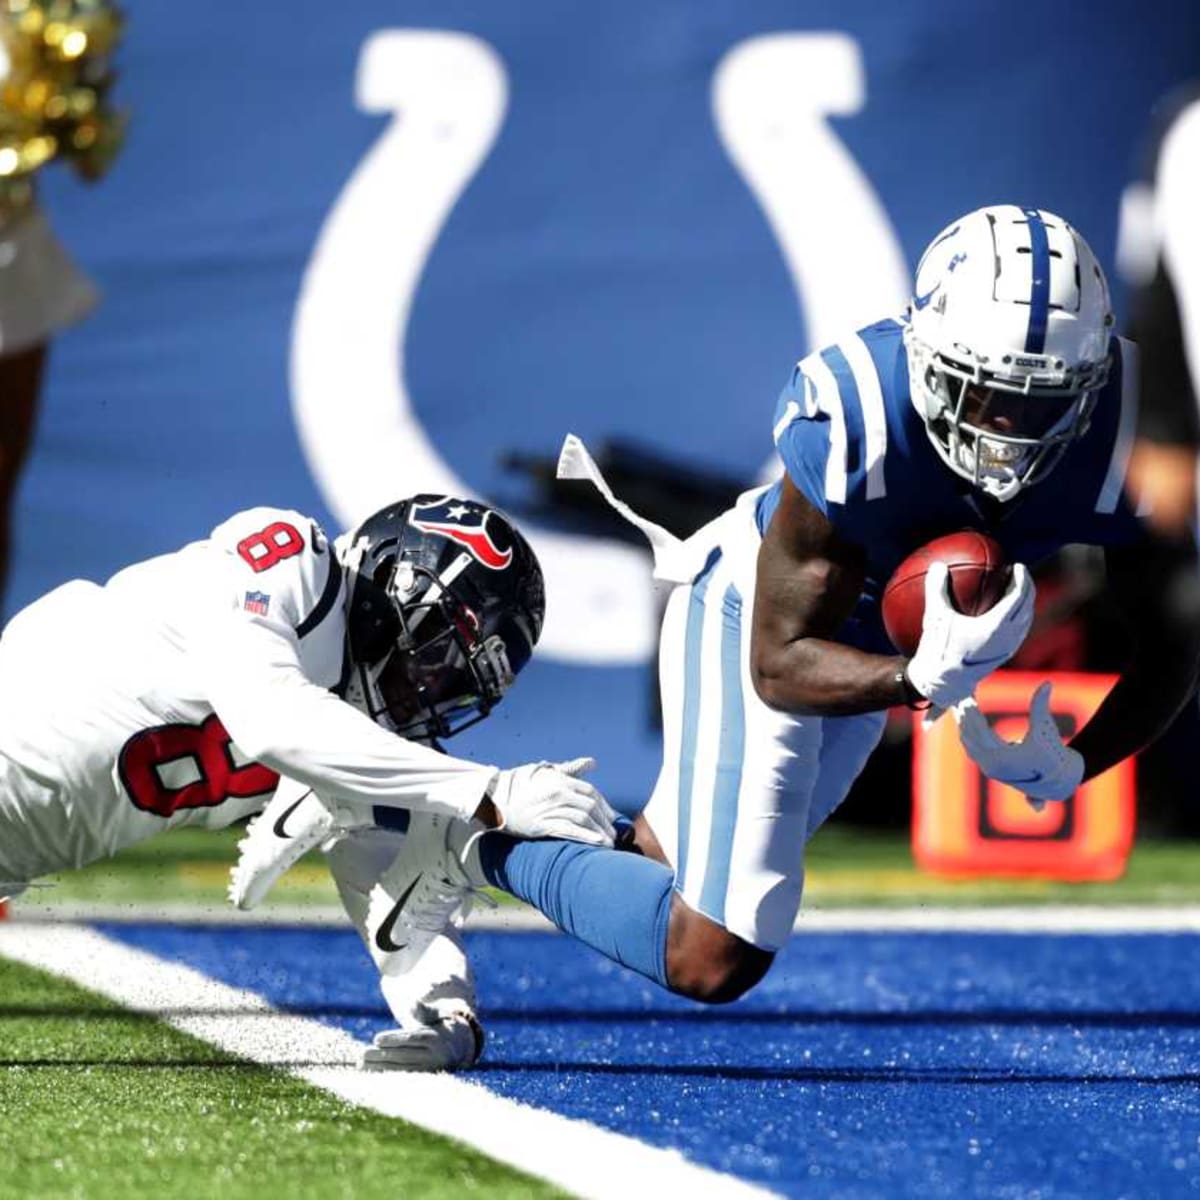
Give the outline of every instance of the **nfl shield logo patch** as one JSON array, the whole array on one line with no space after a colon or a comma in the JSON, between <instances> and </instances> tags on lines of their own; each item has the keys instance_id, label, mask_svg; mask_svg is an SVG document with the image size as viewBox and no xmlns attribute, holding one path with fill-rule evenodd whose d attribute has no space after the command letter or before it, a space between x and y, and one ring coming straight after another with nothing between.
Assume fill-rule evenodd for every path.
<instances>
[{"instance_id":1,"label":"nfl shield logo patch","mask_svg":"<svg viewBox=\"0 0 1200 1200\"><path fill-rule=\"evenodd\" d=\"M269 594L256 591L246 591L244 602L244 610L259 615L268 615L270 599Z\"/></svg>"}]
</instances>

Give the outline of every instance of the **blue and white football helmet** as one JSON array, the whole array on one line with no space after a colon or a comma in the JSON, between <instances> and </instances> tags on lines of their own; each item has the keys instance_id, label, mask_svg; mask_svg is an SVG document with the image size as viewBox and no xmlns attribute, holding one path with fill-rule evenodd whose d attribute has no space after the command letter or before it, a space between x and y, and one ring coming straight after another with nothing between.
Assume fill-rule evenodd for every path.
<instances>
[{"instance_id":1,"label":"blue and white football helmet","mask_svg":"<svg viewBox=\"0 0 1200 1200\"><path fill-rule=\"evenodd\" d=\"M979 209L952 223L931 242L920 260L905 333L912 399L938 454L952 470L1001 502L1046 477L1073 440L1085 434L1096 397L1108 377L1113 317L1106 278L1088 244L1066 221L1044 210L1005 205Z\"/></svg>"}]
</instances>

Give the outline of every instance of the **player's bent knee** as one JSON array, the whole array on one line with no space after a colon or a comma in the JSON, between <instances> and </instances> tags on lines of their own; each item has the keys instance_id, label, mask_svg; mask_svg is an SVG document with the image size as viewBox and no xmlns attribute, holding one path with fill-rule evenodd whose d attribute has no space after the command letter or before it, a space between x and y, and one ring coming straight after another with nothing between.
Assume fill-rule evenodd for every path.
<instances>
[{"instance_id":1,"label":"player's bent knee","mask_svg":"<svg viewBox=\"0 0 1200 1200\"><path fill-rule=\"evenodd\" d=\"M755 946L736 936L715 922L691 909L676 895L673 901L667 951L667 975L670 988L676 993L705 1003L716 1004L728 1003L745 994L764 977L774 958L774 953Z\"/></svg>"}]
</instances>

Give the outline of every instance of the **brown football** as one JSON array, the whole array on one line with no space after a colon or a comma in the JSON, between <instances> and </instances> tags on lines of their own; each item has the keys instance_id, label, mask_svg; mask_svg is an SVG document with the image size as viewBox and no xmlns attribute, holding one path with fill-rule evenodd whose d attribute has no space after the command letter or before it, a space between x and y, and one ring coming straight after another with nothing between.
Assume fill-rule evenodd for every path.
<instances>
[{"instance_id":1,"label":"brown football","mask_svg":"<svg viewBox=\"0 0 1200 1200\"><path fill-rule=\"evenodd\" d=\"M991 608L1001 597L1008 586L1011 570L998 543L986 535L973 530L964 530L935 539L913 551L894 571L882 593L881 608L885 630L896 649L907 656L915 652L921 636L925 599L924 590L926 570L935 562L945 562L949 571L951 599L958 611L968 615L977 615Z\"/></svg>"}]
</instances>

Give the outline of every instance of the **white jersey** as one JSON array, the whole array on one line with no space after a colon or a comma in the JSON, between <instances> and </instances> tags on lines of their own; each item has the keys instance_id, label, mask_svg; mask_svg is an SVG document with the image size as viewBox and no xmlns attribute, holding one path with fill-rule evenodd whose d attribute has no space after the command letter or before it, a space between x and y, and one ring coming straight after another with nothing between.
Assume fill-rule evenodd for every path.
<instances>
[{"instance_id":1,"label":"white jersey","mask_svg":"<svg viewBox=\"0 0 1200 1200\"><path fill-rule=\"evenodd\" d=\"M16 615L0 638L0 885L91 862L175 825L221 827L261 808L283 775L330 798L366 805L384 804L468 816L477 806L497 769L458 760L389 733L331 691L342 677L346 638L344 573L317 523L295 512L259 507L231 517L205 540L123 570L102 587L81 580L65 584Z\"/></svg>"}]
</instances>

